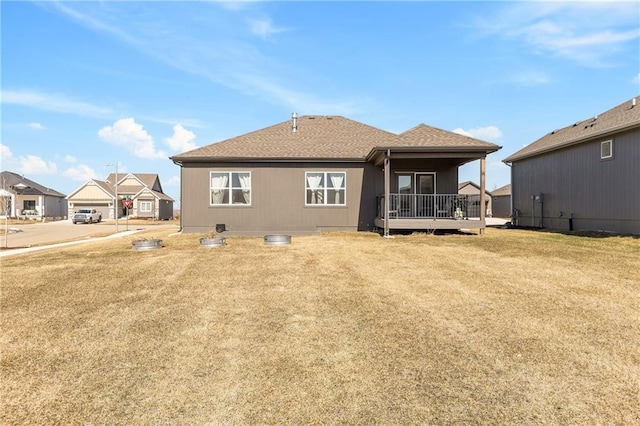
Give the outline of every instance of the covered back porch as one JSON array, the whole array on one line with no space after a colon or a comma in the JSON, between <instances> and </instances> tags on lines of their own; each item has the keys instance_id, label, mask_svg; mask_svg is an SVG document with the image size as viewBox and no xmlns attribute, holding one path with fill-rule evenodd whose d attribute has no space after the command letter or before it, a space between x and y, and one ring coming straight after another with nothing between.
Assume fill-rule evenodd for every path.
<instances>
[{"instance_id":1,"label":"covered back porch","mask_svg":"<svg viewBox=\"0 0 640 426\"><path fill-rule=\"evenodd\" d=\"M390 229L399 229L403 230L412 229L459 229L463 228L472 229L485 229L485 222L481 215L481 210L480 206L484 204L479 195L443 194L413 194L389 193L389 209L387 215L386 208L386 195L378 196L377 210L375 225L381 229L385 227L385 221L388 217Z\"/></svg>"},{"instance_id":2,"label":"covered back porch","mask_svg":"<svg viewBox=\"0 0 640 426\"><path fill-rule=\"evenodd\" d=\"M482 235L486 227L485 213L486 199L485 193L486 179L486 155L500 148L492 144L486 144L492 146L448 147L412 147L380 148L370 155L370 160L384 171L384 192L378 195L375 225L384 231L384 235L389 236L391 230L444 230L477 229ZM479 159L479 168L480 194L458 194L458 168L464 164Z\"/></svg>"}]
</instances>

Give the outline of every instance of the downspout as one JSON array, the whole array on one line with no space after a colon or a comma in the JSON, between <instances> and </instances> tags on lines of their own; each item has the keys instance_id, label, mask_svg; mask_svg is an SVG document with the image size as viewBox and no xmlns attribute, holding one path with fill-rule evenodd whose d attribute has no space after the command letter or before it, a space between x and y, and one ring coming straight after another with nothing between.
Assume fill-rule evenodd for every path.
<instances>
[{"instance_id":1,"label":"downspout","mask_svg":"<svg viewBox=\"0 0 640 426\"><path fill-rule=\"evenodd\" d=\"M387 238L389 237L389 220L390 188L390 149L388 149L384 161L384 184L385 188L384 217L384 237Z\"/></svg>"},{"instance_id":2,"label":"downspout","mask_svg":"<svg viewBox=\"0 0 640 426\"><path fill-rule=\"evenodd\" d=\"M509 209L511 219L511 223L513 226L517 226L517 224L515 218L514 203L514 199L513 195L514 193L513 174L513 170L512 163L506 162L503 161L505 165L507 165L510 169L510 179L511 189L509 199L510 207L510 211Z\"/></svg>"},{"instance_id":3,"label":"downspout","mask_svg":"<svg viewBox=\"0 0 640 426\"><path fill-rule=\"evenodd\" d=\"M178 161L173 160L174 164L178 165L180 168L180 194L179 198L180 202L180 214L179 229L178 233L183 231L183 192L184 194L183 187L184 183L183 170L182 163ZM172 212L172 218L173 216L173 210Z\"/></svg>"},{"instance_id":4,"label":"downspout","mask_svg":"<svg viewBox=\"0 0 640 426\"><path fill-rule=\"evenodd\" d=\"M480 161L480 220L484 223L486 219L485 202L486 193L485 195L486 186L485 184L486 174L486 157L482 157ZM485 231L484 227L480 229L480 235L484 235Z\"/></svg>"}]
</instances>

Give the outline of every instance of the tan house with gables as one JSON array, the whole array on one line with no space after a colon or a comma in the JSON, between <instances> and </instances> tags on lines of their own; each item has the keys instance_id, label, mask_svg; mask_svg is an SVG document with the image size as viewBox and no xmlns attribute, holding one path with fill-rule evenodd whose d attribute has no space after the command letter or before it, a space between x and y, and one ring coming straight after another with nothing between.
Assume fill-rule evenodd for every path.
<instances>
[{"instance_id":1,"label":"tan house with gables","mask_svg":"<svg viewBox=\"0 0 640 426\"><path fill-rule=\"evenodd\" d=\"M117 174L111 173L105 181L91 179L73 192L67 198L70 212L74 212L80 209L95 209L101 212L104 219L114 219L117 211L118 217L141 218L160 220L168 220L173 218L173 204L174 200L163 192L158 175L154 174L130 173ZM130 201L132 207L126 208Z\"/></svg>"},{"instance_id":2,"label":"tan house with gables","mask_svg":"<svg viewBox=\"0 0 640 426\"><path fill-rule=\"evenodd\" d=\"M482 230L486 227L484 211L473 211L469 196L458 194L458 167L468 162L480 159L480 184L484 190L486 155L501 148L494 144L421 124L401 134L392 133L339 116L294 116L291 120L171 157L181 169L181 227L184 232L207 232L214 229L230 231L235 234L286 233L314 233L324 231L381 229L386 236L392 230L449 229L469 228Z\"/></svg>"}]
</instances>

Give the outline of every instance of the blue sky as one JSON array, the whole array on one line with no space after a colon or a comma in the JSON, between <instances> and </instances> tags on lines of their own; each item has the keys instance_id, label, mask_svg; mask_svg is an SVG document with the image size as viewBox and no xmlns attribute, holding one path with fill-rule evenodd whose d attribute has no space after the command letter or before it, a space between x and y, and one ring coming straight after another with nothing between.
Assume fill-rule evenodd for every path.
<instances>
[{"instance_id":1,"label":"blue sky","mask_svg":"<svg viewBox=\"0 0 640 426\"><path fill-rule=\"evenodd\" d=\"M551 131L602 112L640 94L640 2L616 2L363 2L210 2L141 1L137 2L43 2L1 1L1 10L2 169L16 172L67 195L91 178L103 179L116 168L106 165L118 162L120 172L158 173L165 192L179 202L179 168L167 157L288 120L294 111L301 115L341 115L392 132L402 132L422 123L500 144L504 148L487 159L487 186L489 190L509 183L509 169L501 160ZM479 181L479 166L472 164L462 167L459 179Z\"/></svg>"}]
</instances>

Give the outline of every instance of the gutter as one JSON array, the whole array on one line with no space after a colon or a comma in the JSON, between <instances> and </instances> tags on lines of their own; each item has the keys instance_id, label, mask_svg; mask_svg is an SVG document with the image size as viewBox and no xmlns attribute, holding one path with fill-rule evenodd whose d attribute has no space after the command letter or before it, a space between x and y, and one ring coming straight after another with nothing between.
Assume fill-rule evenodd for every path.
<instances>
[{"instance_id":1,"label":"gutter","mask_svg":"<svg viewBox=\"0 0 640 426\"><path fill-rule=\"evenodd\" d=\"M558 150L567 147L578 145L582 143L590 142L620 132L640 128L640 123L634 123L631 125L625 125L614 127L602 132L596 133L580 139L575 139L535 151L519 156L515 153L501 161L506 164L540 155Z\"/></svg>"},{"instance_id":2,"label":"gutter","mask_svg":"<svg viewBox=\"0 0 640 426\"><path fill-rule=\"evenodd\" d=\"M354 162L366 162L366 158L361 157L347 158L323 157L316 158L310 157L262 157L258 158L250 157L227 157L204 156L200 157L181 157L183 158L169 157L175 164L181 166L185 163L207 163L230 162L253 163L275 163L273 162L284 163L311 162L339 162L343 163Z\"/></svg>"}]
</instances>

